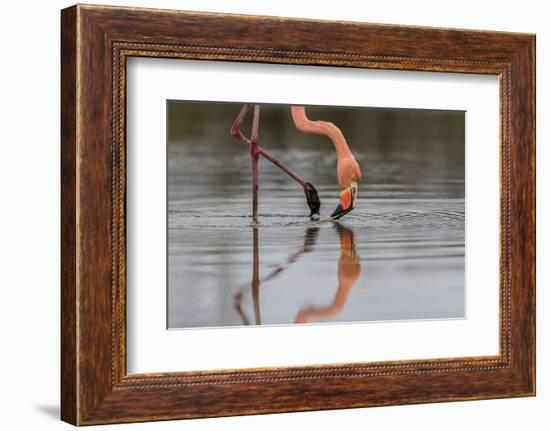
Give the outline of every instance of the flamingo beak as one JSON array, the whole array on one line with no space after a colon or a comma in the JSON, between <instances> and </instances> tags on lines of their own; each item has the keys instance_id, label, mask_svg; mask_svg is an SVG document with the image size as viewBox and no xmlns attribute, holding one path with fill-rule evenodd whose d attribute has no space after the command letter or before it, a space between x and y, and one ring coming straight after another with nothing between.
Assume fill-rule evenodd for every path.
<instances>
[{"instance_id":1,"label":"flamingo beak","mask_svg":"<svg viewBox=\"0 0 550 431\"><path fill-rule=\"evenodd\" d=\"M340 202L335 210L330 217L335 220L340 218L350 212L355 206L357 197L357 193L358 185L356 181L352 181L347 187L343 189L340 195Z\"/></svg>"},{"instance_id":2,"label":"flamingo beak","mask_svg":"<svg viewBox=\"0 0 550 431\"><path fill-rule=\"evenodd\" d=\"M310 217L318 216L320 212L320 208L321 204L318 193L314 186L308 182L304 190L306 197L308 205L311 211Z\"/></svg>"}]
</instances>

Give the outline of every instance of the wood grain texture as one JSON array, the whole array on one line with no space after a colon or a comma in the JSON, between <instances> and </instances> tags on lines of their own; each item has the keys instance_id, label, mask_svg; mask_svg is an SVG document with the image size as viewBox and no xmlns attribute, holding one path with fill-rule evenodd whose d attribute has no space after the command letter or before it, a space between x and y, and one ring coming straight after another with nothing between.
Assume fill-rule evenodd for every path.
<instances>
[{"instance_id":1,"label":"wood grain texture","mask_svg":"<svg viewBox=\"0 0 550 431\"><path fill-rule=\"evenodd\" d=\"M76 38L77 31L76 20L76 9L72 8L62 14L61 29L61 253L62 257L61 276L61 312L62 316L61 325L61 416L63 420L73 423L77 422L77 353L76 349L77 343L76 255L76 214L77 210L76 201L76 89L76 65L77 61Z\"/></svg>"},{"instance_id":2,"label":"wood grain texture","mask_svg":"<svg viewBox=\"0 0 550 431\"><path fill-rule=\"evenodd\" d=\"M79 5L62 11L62 419L76 425L355 407L535 395L535 198L534 85L535 39L533 35L260 17ZM136 56L213 60L495 74L500 76L501 134L501 181L500 354L495 357L442 358L428 360L278 368L127 375L125 342L126 270L125 250L126 58Z\"/></svg>"}]
</instances>

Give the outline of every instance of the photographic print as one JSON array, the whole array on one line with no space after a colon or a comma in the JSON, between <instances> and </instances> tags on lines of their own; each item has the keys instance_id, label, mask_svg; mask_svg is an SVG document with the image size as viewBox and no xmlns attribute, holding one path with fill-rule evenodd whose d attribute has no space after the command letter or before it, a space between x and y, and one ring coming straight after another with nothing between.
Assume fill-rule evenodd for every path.
<instances>
[{"instance_id":1,"label":"photographic print","mask_svg":"<svg viewBox=\"0 0 550 431\"><path fill-rule=\"evenodd\" d=\"M171 100L167 101L168 201L168 282L167 327L173 329L260 325L279 325L465 318L465 112L442 110L199 102Z\"/></svg>"},{"instance_id":2,"label":"photographic print","mask_svg":"<svg viewBox=\"0 0 550 431\"><path fill-rule=\"evenodd\" d=\"M76 5L61 11L61 388L60 417L73 425L106 424L534 396L536 383L535 35L499 31L467 30L150 9Z\"/></svg>"}]
</instances>

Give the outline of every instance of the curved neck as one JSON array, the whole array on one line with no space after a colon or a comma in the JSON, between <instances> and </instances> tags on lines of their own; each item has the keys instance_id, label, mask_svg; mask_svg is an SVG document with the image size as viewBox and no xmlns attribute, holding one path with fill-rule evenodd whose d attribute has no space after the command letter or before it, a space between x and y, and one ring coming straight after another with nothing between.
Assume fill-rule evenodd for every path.
<instances>
[{"instance_id":1,"label":"curved neck","mask_svg":"<svg viewBox=\"0 0 550 431\"><path fill-rule=\"evenodd\" d=\"M325 135L333 142L337 155L338 159L350 156L351 154L349 147L340 129L332 123L323 121L312 121L307 118L304 106L292 106L291 109L292 118L297 128L304 133Z\"/></svg>"}]
</instances>

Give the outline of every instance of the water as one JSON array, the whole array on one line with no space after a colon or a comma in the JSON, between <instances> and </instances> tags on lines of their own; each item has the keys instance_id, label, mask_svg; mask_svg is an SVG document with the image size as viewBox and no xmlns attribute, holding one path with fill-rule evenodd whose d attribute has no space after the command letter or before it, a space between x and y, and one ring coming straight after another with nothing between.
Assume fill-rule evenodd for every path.
<instances>
[{"instance_id":1,"label":"water","mask_svg":"<svg viewBox=\"0 0 550 431\"><path fill-rule=\"evenodd\" d=\"M288 107L262 105L260 144L317 187L322 203L320 220L311 221L302 188L264 158L260 162L260 199L258 224L251 219L251 196L250 159L245 145L231 140L228 131L241 105L169 102L168 185L168 327L173 328L207 327L264 324L320 323L416 319L439 319L465 317L464 250L464 112L328 108L309 108L310 118L331 120L341 128L362 169L363 176L356 208L336 223L328 219L338 202L339 187L336 180L336 157L331 143L325 137L304 135L293 127Z\"/></svg>"}]
</instances>

